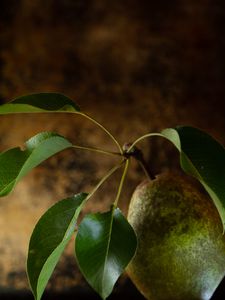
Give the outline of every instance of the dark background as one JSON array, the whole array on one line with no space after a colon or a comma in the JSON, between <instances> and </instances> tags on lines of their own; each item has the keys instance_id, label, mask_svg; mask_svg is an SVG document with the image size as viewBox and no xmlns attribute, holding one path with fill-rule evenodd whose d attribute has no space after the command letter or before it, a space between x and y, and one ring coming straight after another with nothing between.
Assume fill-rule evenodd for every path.
<instances>
[{"instance_id":1,"label":"dark background","mask_svg":"<svg viewBox=\"0 0 225 300\"><path fill-rule=\"evenodd\" d=\"M225 89L224 78L225 72L224 53L225 49L224 26L225 5L223 0L138 1L68 0L64 1L24 0L2 0L0 6L0 101L5 102L19 95L35 92L58 92L66 94L77 101L83 110L95 117L116 135L121 143L133 140L142 134L181 124L196 126L210 133L225 145ZM57 199L78 190L92 186L96 181L91 174L96 174L110 165L108 161L93 158L85 154L80 155L78 160L74 161L69 153L54 160L50 160L45 166L37 169L18 191L17 201L20 201L20 191L26 186L27 199L32 196L32 207L27 204L25 213L30 214L33 207L34 219L38 217L35 213L43 208L43 202L37 205L39 190L48 191L49 205ZM87 123L63 115L55 118L46 116L34 117L9 116L1 118L0 127L1 150L21 143L37 132L43 130L54 130L82 144L113 147L103 134ZM1 299L28 297L21 292L27 286L25 273L18 261L24 261L25 254L16 249L13 234L11 238L6 228L1 237L1 248L0 277L3 288ZM69 298L72 294L82 299L95 297L80 277L73 273L68 276L68 269L61 268L56 273L45 299ZM145 155L154 174L173 168L178 168L177 155L163 142L156 139L154 143L147 142L143 143ZM134 299L142 298L127 279L117 286L114 298L127 297ZM134 165L125 189L127 196L122 196L122 200L127 201L137 183L143 178L138 167ZM75 285L79 288L72 288L69 282L66 293L61 281L63 276L76 277ZM108 196L103 195L96 207L103 210L104 203L109 203ZM18 253L18 260L8 262L14 267L3 266L7 258ZM223 299L225 294L223 284L213 299ZM114 188L114 184L106 185L107 195L112 195ZM14 206L4 209L7 221ZM55 283L59 283L58 294L51 295L55 287ZM42 171L49 184L39 175ZM78 174L71 171L74 166L78 169ZM68 175L68 180L63 182L64 174ZM88 175L83 179L83 173L88 171ZM61 188L56 187L55 181L60 184ZM24 237L28 235L24 228ZM39 188L35 194L36 184ZM20 233L23 236L23 226Z\"/></svg>"}]
</instances>

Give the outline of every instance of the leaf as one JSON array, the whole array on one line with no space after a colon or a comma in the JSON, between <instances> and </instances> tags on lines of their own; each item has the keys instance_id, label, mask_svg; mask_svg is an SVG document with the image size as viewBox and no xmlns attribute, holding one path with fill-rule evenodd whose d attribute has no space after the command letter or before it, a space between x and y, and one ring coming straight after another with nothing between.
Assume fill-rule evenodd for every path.
<instances>
[{"instance_id":1,"label":"leaf","mask_svg":"<svg viewBox=\"0 0 225 300\"><path fill-rule=\"evenodd\" d=\"M225 229L225 148L209 135L198 129L186 126L181 126L173 129L171 128L162 131L162 135L172 142L180 152L180 160L181 166L185 172L193 176L199 180L211 197L219 212L224 228Z\"/></svg>"},{"instance_id":2,"label":"leaf","mask_svg":"<svg viewBox=\"0 0 225 300\"><path fill-rule=\"evenodd\" d=\"M76 222L82 206L83 202L87 196L84 192L67 199L62 200L50 208L40 219L35 227L30 240L27 263L27 271L29 279L29 282L36 300L40 299L51 275L61 255L72 236L74 231Z\"/></svg>"},{"instance_id":3,"label":"leaf","mask_svg":"<svg viewBox=\"0 0 225 300\"><path fill-rule=\"evenodd\" d=\"M30 139L25 143L25 149L15 148L10 149L0 154L0 196L4 196L10 193L18 181L32 169L51 156L63 150L72 146L70 142L63 137L55 133L49 132L43 132L36 135Z\"/></svg>"},{"instance_id":4,"label":"leaf","mask_svg":"<svg viewBox=\"0 0 225 300\"><path fill-rule=\"evenodd\" d=\"M79 266L84 276L88 282L101 296L104 299L111 293L114 285L118 278L132 258L135 253L137 243L135 234L131 226L127 221L118 208L112 208L111 210L105 213L90 214L85 217L79 226L79 227L76 239L75 250Z\"/></svg>"},{"instance_id":5,"label":"leaf","mask_svg":"<svg viewBox=\"0 0 225 300\"><path fill-rule=\"evenodd\" d=\"M69 98L61 94L55 93L38 93L36 94L32 94L19 97L15 99L8 103L4 104L0 106L0 114L21 113L30 113L53 112L79 112L80 110L79 106Z\"/></svg>"}]
</instances>

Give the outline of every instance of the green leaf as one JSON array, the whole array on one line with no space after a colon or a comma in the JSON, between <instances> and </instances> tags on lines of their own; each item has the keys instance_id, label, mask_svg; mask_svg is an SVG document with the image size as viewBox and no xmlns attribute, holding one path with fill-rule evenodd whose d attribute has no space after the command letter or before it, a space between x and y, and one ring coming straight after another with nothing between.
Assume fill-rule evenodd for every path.
<instances>
[{"instance_id":1,"label":"green leaf","mask_svg":"<svg viewBox=\"0 0 225 300\"><path fill-rule=\"evenodd\" d=\"M8 103L4 104L0 106L0 114L23 113L30 113L53 112L79 112L80 110L79 106L69 98L61 94L55 93L38 93L36 94L32 94L19 97L15 99Z\"/></svg>"},{"instance_id":2,"label":"green leaf","mask_svg":"<svg viewBox=\"0 0 225 300\"><path fill-rule=\"evenodd\" d=\"M51 275L61 255L72 236L74 232L77 219L81 209L83 202L87 196L84 192L67 199L62 200L50 208L40 219L35 227L30 240L27 263L27 271L29 279L29 282L36 300L40 299Z\"/></svg>"},{"instance_id":3,"label":"green leaf","mask_svg":"<svg viewBox=\"0 0 225 300\"><path fill-rule=\"evenodd\" d=\"M75 250L79 266L84 276L88 282L100 295L104 299L111 293L114 285L120 275L128 264L135 253L137 243L135 234L131 226L118 208L112 208L111 210L105 213L90 214L84 218L79 227L76 239Z\"/></svg>"},{"instance_id":4,"label":"green leaf","mask_svg":"<svg viewBox=\"0 0 225 300\"><path fill-rule=\"evenodd\" d=\"M193 176L199 180L211 197L219 212L224 228L225 229L225 148L209 135L198 129L186 126L166 129L162 132L162 135L172 142L180 152L180 160L181 166L185 172Z\"/></svg>"},{"instance_id":5,"label":"green leaf","mask_svg":"<svg viewBox=\"0 0 225 300\"><path fill-rule=\"evenodd\" d=\"M7 151L0 154L0 196L4 196L10 193L18 181L32 169L51 156L63 150L72 146L70 142L63 137L55 133L49 132L43 132L36 135L30 139L25 143L25 147L24 151L19 148L12 148Z\"/></svg>"}]
</instances>

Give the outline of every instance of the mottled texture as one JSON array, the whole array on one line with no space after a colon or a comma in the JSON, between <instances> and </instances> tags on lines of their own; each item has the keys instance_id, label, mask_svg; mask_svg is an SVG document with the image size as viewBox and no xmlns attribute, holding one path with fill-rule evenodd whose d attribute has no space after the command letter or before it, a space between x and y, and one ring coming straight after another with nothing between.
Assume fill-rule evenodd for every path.
<instances>
[{"instance_id":1,"label":"mottled texture","mask_svg":"<svg viewBox=\"0 0 225 300\"><path fill-rule=\"evenodd\" d=\"M222 225L217 211L214 205L207 195L198 189L198 187L187 178L178 176L177 174L160 174L156 179L151 182L145 182L138 186L133 195L129 208L128 219L134 228L138 238L138 247L136 255L128 269L128 273L133 281L147 299L152 300L209 300L225 274L225 239L222 229Z\"/></svg>"}]
</instances>

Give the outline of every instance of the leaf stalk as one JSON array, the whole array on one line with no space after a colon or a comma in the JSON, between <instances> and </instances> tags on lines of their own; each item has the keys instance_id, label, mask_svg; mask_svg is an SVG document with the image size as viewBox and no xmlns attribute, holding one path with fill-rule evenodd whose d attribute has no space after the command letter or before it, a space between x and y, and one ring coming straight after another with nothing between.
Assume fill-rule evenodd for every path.
<instances>
[{"instance_id":1,"label":"leaf stalk","mask_svg":"<svg viewBox=\"0 0 225 300\"><path fill-rule=\"evenodd\" d=\"M125 160L122 160L121 162L108 171L106 175L102 178L94 188L87 196L83 203L83 204L87 202L94 194L107 179L116 171L124 164Z\"/></svg>"},{"instance_id":2,"label":"leaf stalk","mask_svg":"<svg viewBox=\"0 0 225 300\"><path fill-rule=\"evenodd\" d=\"M115 208L118 204L118 203L121 193L124 183L125 178L128 170L129 164L129 159L126 159L125 165L122 176L120 181L119 186L117 193L116 198L114 202L114 206Z\"/></svg>"},{"instance_id":3,"label":"leaf stalk","mask_svg":"<svg viewBox=\"0 0 225 300\"><path fill-rule=\"evenodd\" d=\"M122 148L119 143L113 135L101 124L96 120L88 115L82 112L77 113L86 118L95 124L105 132L114 142L116 144L121 155L123 155L123 151Z\"/></svg>"},{"instance_id":4,"label":"leaf stalk","mask_svg":"<svg viewBox=\"0 0 225 300\"><path fill-rule=\"evenodd\" d=\"M101 148L91 147L81 146L77 145L73 145L72 147L79 150L85 150L94 152L108 155L115 156L120 156L122 155L118 152L116 152L100 149Z\"/></svg>"}]
</instances>

